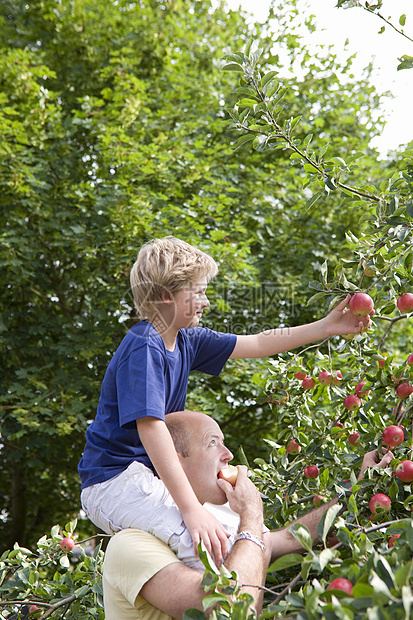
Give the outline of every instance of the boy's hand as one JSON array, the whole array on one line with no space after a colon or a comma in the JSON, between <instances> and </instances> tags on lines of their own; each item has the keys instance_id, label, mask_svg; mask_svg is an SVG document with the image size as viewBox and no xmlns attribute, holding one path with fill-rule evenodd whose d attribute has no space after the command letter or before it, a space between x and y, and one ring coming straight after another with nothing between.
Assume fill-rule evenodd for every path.
<instances>
[{"instance_id":1,"label":"boy's hand","mask_svg":"<svg viewBox=\"0 0 413 620\"><path fill-rule=\"evenodd\" d=\"M215 564L219 567L226 560L228 553L228 539L229 535L219 521L200 504L192 507L187 513L183 514L184 521L192 537L193 541L195 554L198 555L197 547L201 538L210 555L214 558Z\"/></svg>"},{"instance_id":2,"label":"boy's hand","mask_svg":"<svg viewBox=\"0 0 413 620\"><path fill-rule=\"evenodd\" d=\"M345 335L358 333L369 328L371 324L371 319L369 315L365 316L357 316L351 313L347 307L351 295L347 295L324 319L327 331L330 336L335 335Z\"/></svg>"}]
</instances>

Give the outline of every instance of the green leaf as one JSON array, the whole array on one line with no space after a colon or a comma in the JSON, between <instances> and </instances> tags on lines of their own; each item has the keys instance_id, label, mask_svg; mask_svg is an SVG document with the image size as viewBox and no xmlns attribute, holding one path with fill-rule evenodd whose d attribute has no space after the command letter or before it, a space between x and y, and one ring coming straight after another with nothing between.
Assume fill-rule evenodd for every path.
<instances>
[{"instance_id":1,"label":"green leaf","mask_svg":"<svg viewBox=\"0 0 413 620\"><path fill-rule=\"evenodd\" d=\"M186 610L183 615L183 620L207 620L207 615L202 611L197 609L191 608L187 610Z\"/></svg>"},{"instance_id":2,"label":"green leaf","mask_svg":"<svg viewBox=\"0 0 413 620\"><path fill-rule=\"evenodd\" d=\"M399 18L399 24L402 26L404 26L406 21L406 14L402 14Z\"/></svg>"},{"instance_id":3,"label":"green leaf","mask_svg":"<svg viewBox=\"0 0 413 620\"><path fill-rule=\"evenodd\" d=\"M291 553L293 554L288 554L279 558L272 563L268 568L268 572L277 572L289 567L297 565L302 563L303 556L299 554Z\"/></svg>"},{"instance_id":4,"label":"green leaf","mask_svg":"<svg viewBox=\"0 0 413 620\"><path fill-rule=\"evenodd\" d=\"M257 136L254 134L249 133L244 135L237 139L233 146L233 150L236 150L245 144L249 142L254 140Z\"/></svg>"},{"instance_id":5,"label":"green leaf","mask_svg":"<svg viewBox=\"0 0 413 620\"><path fill-rule=\"evenodd\" d=\"M304 549L311 552L313 544L313 540L309 531L307 527L299 523L297 523L290 526L289 530L291 533L301 545Z\"/></svg>"},{"instance_id":6,"label":"green leaf","mask_svg":"<svg viewBox=\"0 0 413 620\"><path fill-rule=\"evenodd\" d=\"M319 538L325 543L328 533L332 526L338 514L342 508L342 504L335 504L329 508L322 516L318 525L317 530Z\"/></svg>"}]
</instances>

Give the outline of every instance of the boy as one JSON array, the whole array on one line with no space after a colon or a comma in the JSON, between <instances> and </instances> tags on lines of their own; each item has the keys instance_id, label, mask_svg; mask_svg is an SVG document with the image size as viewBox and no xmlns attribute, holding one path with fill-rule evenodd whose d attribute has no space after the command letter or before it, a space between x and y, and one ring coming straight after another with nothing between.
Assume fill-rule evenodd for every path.
<instances>
[{"instance_id":1,"label":"boy","mask_svg":"<svg viewBox=\"0 0 413 620\"><path fill-rule=\"evenodd\" d=\"M277 329L246 336L220 333L198 326L203 310L209 306L206 290L208 281L218 273L215 261L206 254L183 241L170 236L144 244L131 271L131 284L136 307L142 320L129 330L110 362L103 381L96 419L87 429L85 450L79 465L79 472L82 482L82 504L87 515L100 528L109 533L128 528L142 529L157 536L172 548L183 561L190 565L194 557L187 557L182 550L188 548L187 539L191 536L195 553L200 537L219 566L226 557L228 549L227 534L224 528L198 501L183 471L164 420L168 413L184 410L189 371L198 370L217 376L229 358L254 358L271 356L337 334L357 333L369 325L370 317L356 317L347 310L348 297L323 319L307 325L281 330Z\"/></svg>"}]
</instances>

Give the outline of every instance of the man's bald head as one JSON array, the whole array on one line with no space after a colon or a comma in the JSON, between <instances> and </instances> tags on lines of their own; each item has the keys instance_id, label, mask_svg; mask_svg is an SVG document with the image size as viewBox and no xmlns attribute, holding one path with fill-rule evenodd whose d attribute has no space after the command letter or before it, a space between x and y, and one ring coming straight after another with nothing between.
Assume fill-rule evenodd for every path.
<instances>
[{"instance_id":1,"label":"man's bald head","mask_svg":"<svg viewBox=\"0 0 413 620\"><path fill-rule=\"evenodd\" d=\"M189 456L192 436L206 419L210 419L208 415L198 412L186 410L167 414L165 420L166 425L171 435L176 451L184 458Z\"/></svg>"}]
</instances>

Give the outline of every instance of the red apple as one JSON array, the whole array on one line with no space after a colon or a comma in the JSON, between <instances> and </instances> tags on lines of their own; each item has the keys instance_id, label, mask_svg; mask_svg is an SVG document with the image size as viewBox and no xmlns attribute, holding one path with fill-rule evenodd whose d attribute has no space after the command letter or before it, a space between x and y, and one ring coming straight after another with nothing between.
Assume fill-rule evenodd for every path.
<instances>
[{"instance_id":1,"label":"red apple","mask_svg":"<svg viewBox=\"0 0 413 620\"><path fill-rule=\"evenodd\" d=\"M408 365L412 365L413 363L413 354L410 354L407 358L406 362L407 362Z\"/></svg>"},{"instance_id":2,"label":"red apple","mask_svg":"<svg viewBox=\"0 0 413 620\"><path fill-rule=\"evenodd\" d=\"M355 411L360 407L361 403L360 399L357 395L353 394L350 394L345 398L344 403L345 408L351 411Z\"/></svg>"},{"instance_id":3,"label":"red apple","mask_svg":"<svg viewBox=\"0 0 413 620\"><path fill-rule=\"evenodd\" d=\"M238 475L238 469L236 466L228 464L223 468L219 471L218 478L222 479L230 483L233 487L235 486Z\"/></svg>"},{"instance_id":4,"label":"red apple","mask_svg":"<svg viewBox=\"0 0 413 620\"><path fill-rule=\"evenodd\" d=\"M294 377L297 379L302 381L303 380L307 377L307 374L300 371L301 372L295 373L294 372Z\"/></svg>"},{"instance_id":5,"label":"red apple","mask_svg":"<svg viewBox=\"0 0 413 620\"><path fill-rule=\"evenodd\" d=\"M397 306L400 312L404 313L408 313L412 312L413 308L413 294L411 293L406 293L402 295L397 299Z\"/></svg>"},{"instance_id":6,"label":"red apple","mask_svg":"<svg viewBox=\"0 0 413 620\"><path fill-rule=\"evenodd\" d=\"M374 304L372 298L368 294L364 293L357 293L352 296L349 302L349 308L351 313L357 316L366 316L370 314L374 308Z\"/></svg>"},{"instance_id":7,"label":"red apple","mask_svg":"<svg viewBox=\"0 0 413 620\"><path fill-rule=\"evenodd\" d=\"M391 505L391 499L386 495L382 493L378 493L373 495L369 502L369 507L372 514L375 515L379 509L380 510L386 512L390 511Z\"/></svg>"},{"instance_id":8,"label":"red apple","mask_svg":"<svg viewBox=\"0 0 413 620\"><path fill-rule=\"evenodd\" d=\"M29 610L29 614L34 613L40 610L40 609L37 605L33 604L31 606L30 604Z\"/></svg>"},{"instance_id":9,"label":"red apple","mask_svg":"<svg viewBox=\"0 0 413 620\"><path fill-rule=\"evenodd\" d=\"M400 534L393 534L395 535L391 536L388 542L388 547L391 548L394 546L395 540L399 538L400 536Z\"/></svg>"},{"instance_id":10,"label":"red apple","mask_svg":"<svg viewBox=\"0 0 413 620\"><path fill-rule=\"evenodd\" d=\"M305 477L309 478L310 479L317 478L319 475L319 470L317 466L310 465L310 466L305 467L304 472Z\"/></svg>"},{"instance_id":11,"label":"red apple","mask_svg":"<svg viewBox=\"0 0 413 620\"><path fill-rule=\"evenodd\" d=\"M407 382L405 382L397 386L396 391L397 396L402 400L408 398L413 391L413 387Z\"/></svg>"},{"instance_id":12,"label":"red apple","mask_svg":"<svg viewBox=\"0 0 413 620\"><path fill-rule=\"evenodd\" d=\"M63 551L68 552L72 551L72 550L75 545L74 539L66 537L62 539L60 543L60 546Z\"/></svg>"},{"instance_id":13,"label":"red apple","mask_svg":"<svg viewBox=\"0 0 413 620\"><path fill-rule=\"evenodd\" d=\"M366 383L367 382L361 382L356 385L355 390L356 395L360 397L361 398L368 395L370 391L371 390L363 390L363 388Z\"/></svg>"},{"instance_id":14,"label":"red apple","mask_svg":"<svg viewBox=\"0 0 413 620\"><path fill-rule=\"evenodd\" d=\"M301 451L301 447L298 442L294 439L291 439L286 448L286 452L292 455L296 455Z\"/></svg>"},{"instance_id":15,"label":"red apple","mask_svg":"<svg viewBox=\"0 0 413 620\"><path fill-rule=\"evenodd\" d=\"M314 389L314 388L316 385L316 383L314 379L310 377L306 377L302 382L302 388L305 390L309 390Z\"/></svg>"},{"instance_id":16,"label":"red apple","mask_svg":"<svg viewBox=\"0 0 413 620\"><path fill-rule=\"evenodd\" d=\"M378 360L378 366L381 368L383 368L385 364L385 358L381 358L383 359Z\"/></svg>"},{"instance_id":17,"label":"red apple","mask_svg":"<svg viewBox=\"0 0 413 620\"><path fill-rule=\"evenodd\" d=\"M328 385L330 384L332 380L332 376L326 371L321 371L318 376L319 382L323 385Z\"/></svg>"},{"instance_id":18,"label":"red apple","mask_svg":"<svg viewBox=\"0 0 413 620\"><path fill-rule=\"evenodd\" d=\"M313 503L315 507L319 507L320 506L323 501L324 503L325 498L321 495L317 494L318 495L314 495L313 499Z\"/></svg>"},{"instance_id":19,"label":"red apple","mask_svg":"<svg viewBox=\"0 0 413 620\"><path fill-rule=\"evenodd\" d=\"M351 582L347 579L345 578L335 578L329 585L327 589L328 590L333 589L340 590L351 596L352 594L353 586Z\"/></svg>"},{"instance_id":20,"label":"red apple","mask_svg":"<svg viewBox=\"0 0 413 620\"><path fill-rule=\"evenodd\" d=\"M358 440L360 436L358 432L357 432L350 434L348 438L349 443L353 446L357 445L358 441Z\"/></svg>"},{"instance_id":21,"label":"red apple","mask_svg":"<svg viewBox=\"0 0 413 620\"><path fill-rule=\"evenodd\" d=\"M399 480L406 483L411 483L413 480L413 462L410 460L404 460L399 463L396 468L396 474Z\"/></svg>"},{"instance_id":22,"label":"red apple","mask_svg":"<svg viewBox=\"0 0 413 620\"><path fill-rule=\"evenodd\" d=\"M398 446L402 444L404 440L404 432L402 427L394 425L389 425L383 432L382 441L383 439L383 444L390 446L392 448Z\"/></svg>"}]
</instances>

